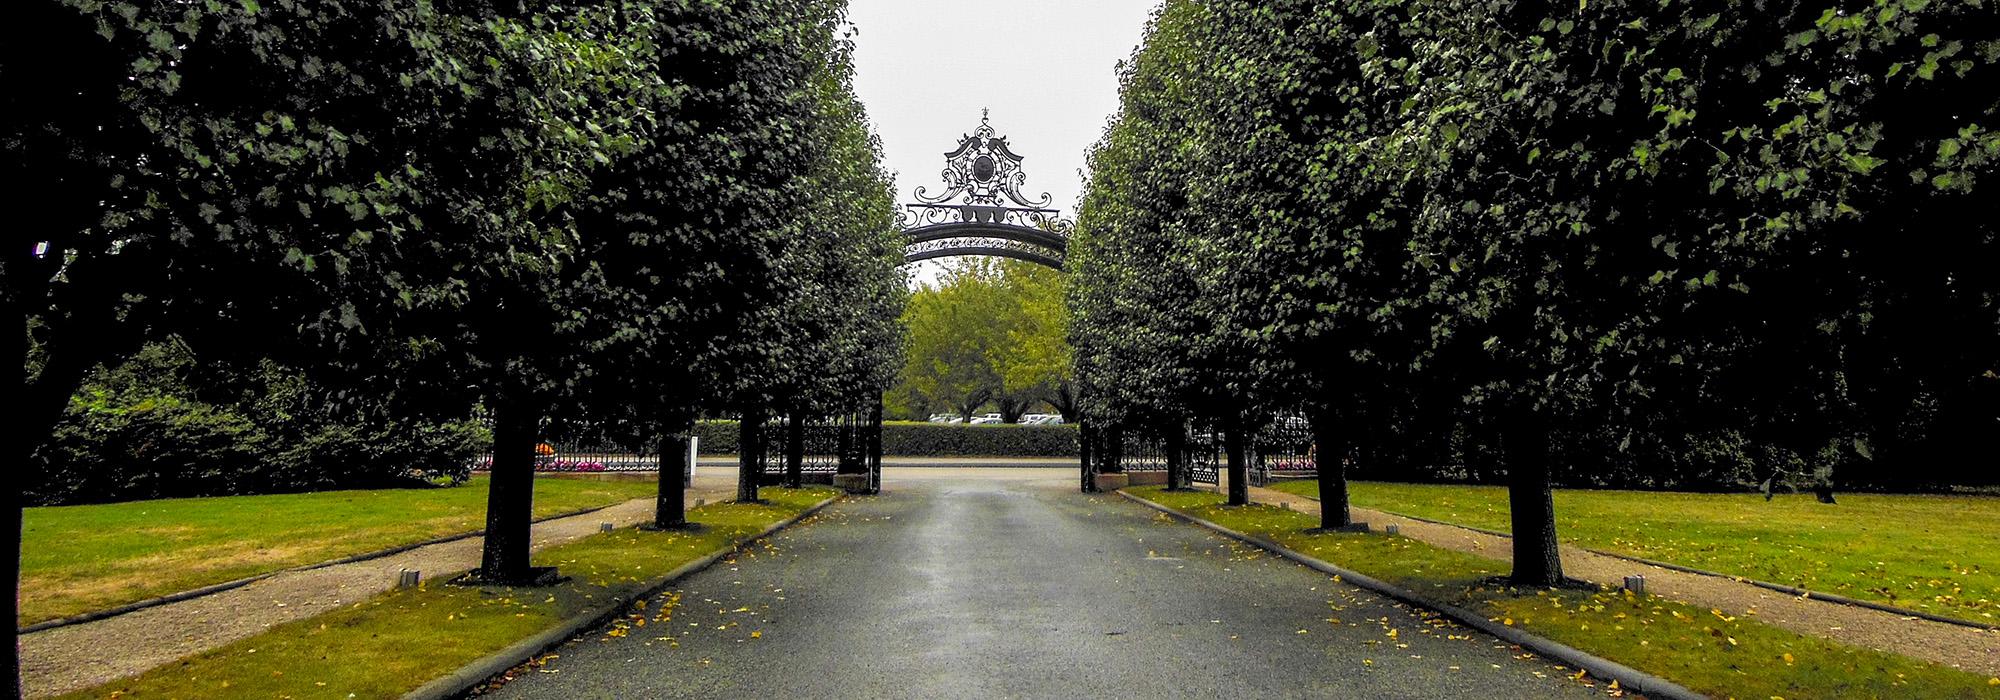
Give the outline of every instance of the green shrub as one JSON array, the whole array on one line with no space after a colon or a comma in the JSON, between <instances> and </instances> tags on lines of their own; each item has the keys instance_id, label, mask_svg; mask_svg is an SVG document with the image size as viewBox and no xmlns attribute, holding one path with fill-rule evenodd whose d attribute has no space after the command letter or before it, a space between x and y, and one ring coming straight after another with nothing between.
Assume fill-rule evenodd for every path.
<instances>
[{"instance_id":1,"label":"green shrub","mask_svg":"<svg viewBox=\"0 0 2000 700\"><path fill-rule=\"evenodd\" d=\"M1048 426L937 424L921 422L885 423L883 431L884 454L900 456L969 456L1070 457L1077 456L1079 443L1075 426L1067 425Z\"/></svg>"},{"instance_id":2,"label":"green shrub","mask_svg":"<svg viewBox=\"0 0 2000 700\"><path fill-rule=\"evenodd\" d=\"M164 498L252 494L398 486L439 478L464 479L483 439L474 421L434 422L404 420L379 406L342 405L327 400L297 373L267 362L241 374L195 365L185 351L164 344L149 347L125 365L101 370L74 398L36 460L25 495L30 503L50 505Z\"/></svg>"},{"instance_id":3,"label":"green shrub","mask_svg":"<svg viewBox=\"0 0 2000 700\"><path fill-rule=\"evenodd\" d=\"M1079 445L1076 426L1071 425L1040 426L940 424L921 422L886 422L883 431L883 449L886 456L1077 457ZM695 433L700 440L699 451L705 455L729 455L738 452L738 432L736 420L710 420L697 423Z\"/></svg>"},{"instance_id":4,"label":"green shrub","mask_svg":"<svg viewBox=\"0 0 2000 700\"><path fill-rule=\"evenodd\" d=\"M704 420L697 422L694 432L699 441L697 448L702 455L734 455L739 451L738 424L736 420Z\"/></svg>"}]
</instances>

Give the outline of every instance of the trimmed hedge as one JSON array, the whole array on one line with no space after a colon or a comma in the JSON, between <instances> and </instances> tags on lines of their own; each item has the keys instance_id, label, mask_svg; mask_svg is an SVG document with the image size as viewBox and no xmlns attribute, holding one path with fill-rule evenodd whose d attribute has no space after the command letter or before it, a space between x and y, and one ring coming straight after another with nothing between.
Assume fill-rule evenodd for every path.
<instances>
[{"instance_id":1,"label":"trimmed hedge","mask_svg":"<svg viewBox=\"0 0 2000 700\"><path fill-rule=\"evenodd\" d=\"M1075 425L1033 426L996 424L991 425L939 424L923 422L888 422L884 424L883 447L885 456L1074 457L1079 453L1078 433ZM698 422L695 432L700 439L699 452L704 455L732 455L738 451L738 433L736 420L711 420Z\"/></svg>"}]
</instances>

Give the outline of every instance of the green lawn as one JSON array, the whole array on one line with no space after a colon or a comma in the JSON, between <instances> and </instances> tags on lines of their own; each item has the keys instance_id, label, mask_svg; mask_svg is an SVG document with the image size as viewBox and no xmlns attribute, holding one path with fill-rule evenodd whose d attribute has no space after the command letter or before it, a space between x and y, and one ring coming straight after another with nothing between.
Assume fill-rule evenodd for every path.
<instances>
[{"instance_id":1,"label":"green lawn","mask_svg":"<svg viewBox=\"0 0 2000 700\"><path fill-rule=\"evenodd\" d=\"M487 491L484 477L457 487L160 500L97 505L31 508L24 512L19 626L74 615L280 569L319 562L482 528ZM654 495L658 486L651 480L606 477L538 478L534 513L539 517Z\"/></svg>"},{"instance_id":2,"label":"green lawn","mask_svg":"<svg viewBox=\"0 0 2000 700\"><path fill-rule=\"evenodd\" d=\"M1581 490L1558 490L1555 495L1559 534L1565 541L1590 548L1876 601L1977 621L2000 622L2000 498L1981 496L1838 494L1838 505L1820 504L1810 495L1782 495L1767 503L1761 495ZM1509 530L1506 491L1503 487L1356 482L1350 485L1353 505L1500 531ZM1277 489L1317 498L1317 485L1312 479L1280 483Z\"/></svg>"},{"instance_id":3,"label":"green lawn","mask_svg":"<svg viewBox=\"0 0 2000 700\"><path fill-rule=\"evenodd\" d=\"M1697 691L1717 697L1758 698L1860 698L1867 697L2000 698L2000 681L1892 654L1862 649L1650 596L1634 596L1623 592L1537 591L1530 593L1481 585L1481 579L1506 573L1502 563L1400 537L1356 533L1306 534L1319 523L1316 516L1268 506L1224 507L1223 496L1206 492L1166 492L1157 487L1128 488L1129 492L1240 532L1260 536L1323 560L1410 588L1442 602L1456 604L1502 622L1669 679ZM1328 624L1370 623L1340 620L1337 611Z\"/></svg>"},{"instance_id":4,"label":"green lawn","mask_svg":"<svg viewBox=\"0 0 2000 700\"><path fill-rule=\"evenodd\" d=\"M689 518L706 526L694 532L646 532L633 527L591 536L537 553L535 564L556 566L574 580L548 588L462 587L429 583L419 588L392 592L331 613L276 626L261 634L155 669L139 676L70 694L69 698L278 697L305 698L395 698L471 662L554 625L593 602L636 593L645 582L703 556L728 547L839 493L831 488L765 488L766 505L716 503L692 510ZM673 644L672 604L647 608L642 600L606 634L645 634Z\"/></svg>"}]
</instances>

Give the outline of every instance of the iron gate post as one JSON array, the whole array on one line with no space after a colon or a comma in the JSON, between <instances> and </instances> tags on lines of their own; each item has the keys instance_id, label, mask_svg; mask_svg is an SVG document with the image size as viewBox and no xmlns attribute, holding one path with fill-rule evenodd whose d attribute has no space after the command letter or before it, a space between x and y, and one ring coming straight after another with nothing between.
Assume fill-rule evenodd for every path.
<instances>
[{"instance_id":1,"label":"iron gate post","mask_svg":"<svg viewBox=\"0 0 2000 700\"><path fill-rule=\"evenodd\" d=\"M762 435L766 414L762 405L743 409L739 419L739 472L737 502L757 502L759 498L759 486L763 470L763 442Z\"/></svg>"},{"instance_id":2,"label":"iron gate post","mask_svg":"<svg viewBox=\"0 0 2000 700\"><path fill-rule=\"evenodd\" d=\"M877 392L870 408L868 441L869 445L868 463L870 476L870 493L877 494L881 493L883 449L883 395Z\"/></svg>"},{"instance_id":3,"label":"iron gate post","mask_svg":"<svg viewBox=\"0 0 2000 700\"><path fill-rule=\"evenodd\" d=\"M1244 432L1239 418L1233 418L1225 424L1223 437L1226 456L1229 483L1227 505L1249 505L1248 467Z\"/></svg>"},{"instance_id":4,"label":"iron gate post","mask_svg":"<svg viewBox=\"0 0 2000 700\"><path fill-rule=\"evenodd\" d=\"M804 414L795 410L787 416L785 455L785 485L790 488L801 488L803 484L803 464L805 453L804 439L805 435Z\"/></svg>"}]
</instances>

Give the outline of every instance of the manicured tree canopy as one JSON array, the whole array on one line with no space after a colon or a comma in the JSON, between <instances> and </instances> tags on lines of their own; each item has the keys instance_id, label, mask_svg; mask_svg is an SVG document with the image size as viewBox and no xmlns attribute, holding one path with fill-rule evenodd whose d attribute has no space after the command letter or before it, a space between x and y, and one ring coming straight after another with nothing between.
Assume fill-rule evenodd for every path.
<instances>
[{"instance_id":1,"label":"manicured tree canopy","mask_svg":"<svg viewBox=\"0 0 2000 700\"><path fill-rule=\"evenodd\" d=\"M1497 3L1439 1L1417 11L1420 88L1394 141L1408 148L1410 184L1425 195L1409 243L1434 281L1413 307L1435 309L1436 352L1479 342L1466 393L1480 415L1506 419L1495 426L1509 472L1534 472L1557 429L1675 435L1722 429L1738 431L1790 458L1846 464L1867 458L1883 424L1916 422L1943 397L1972 398L1992 359L1992 334L1962 339L1960 329L1993 327L1992 275L1971 269L1994 256L1992 225L1972 221L1967 186L1988 163L1955 160L1993 112L1992 68L1956 54L1992 44L1990 7L1909 5L1849 16L1815 3L1772 3L1758 13L1710 14L1691 7L1615 2L1555 15ZM1526 497L1516 480L1516 580L1542 583L1555 577L1524 571L1524 514L1547 499ZM1918 253L1893 232L1923 230L1947 256ZM1553 563L1554 539L1537 537L1539 550Z\"/></svg>"},{"instance_id":2,"label":"manicured tree canopy","mask_svg":"<svg viewBox=\"0 0 2000 700\"><path fill-rule=\"evenodd\" d=\"M1191 94L1202 88L1191 67L1199 64L1187 35L1207 18L1198 3L1168 2L1148 27L1146 42L1121 71L1121 110L1090 156L1090 180L1081 205L1067 263L1074 277L1070 300L1075 320L1071 330L1085 420L1104 424L1185 421L1197 410L1212 412L1227 410L1200 396L1204 371L1217 355L1217 340L1192 303L1200 294L1200 270L1208 266L1186 228L1190 151L1197 147L1181 127L1194 116Z\"/></svg>"},{"instance_id":3,"label":"manicured tree canopy","mask_svg":"<svg viewBox=\"0 0 2000 700\"><path fill-rule=\"evenodd\" d=\"M1257 172L1241 169L1235 161L1262 158L1280 145L1248 124L1269 117L1262 91L1273 70L1283 70L1266 55L1269 37L1253 37L1272 9L1255 3L1174 3L1164 6L1150 27L1145 44L1123 70L1122 111L1093 156L1092 180L1079 218L1074 299L1079 378L1092 402L1104 412L1172 434L1191 418L1213 421L1228 435L1241 436L1270 416L1291 389L1291 361L1270 341L1263 300L1272 271L1259 261L1252 239L1274 214ZM1242 451L1232 450L1235 484L1244 483ZM1232 489L1232 501L1243 502L1248 494ZM1206 60L1213 55L1233 56L1229 61Z\"/></svg>"},{"instance_id":4,"label":"manicured tree canopy","mask_svg":"<svg viewBox=\"0 0 2000 700\"><path fill-rule=\"evenodd\" d=\"M34 2L15 15L34 31L17 33L5 45L6 160L15 183L8 202L28 217L5 263L7 312L22 319L25 420L9 421L11 444L31 455L86 370L129 353L146 339L179 336L201 353L270 354L339 381L371 384L469 399L455 357L480 327L459 321L515 284L556 266L569 232L559 208L583 173L622 147L618 131L586 128L606 91L624 87L630 63L579 60L606 48L565 33L605 17L551 6L546 17L369 2L303 5ZM74 48L55 64L31 51L47 44ZM18 510L10 518L9 547L18 545Z\"/></svg>"},{"instance_id":5,"label":"manicured tree canopy","mask_svg":"<svg viewBox=\"0 0 2000 700\"><path fill-rule=\"evenodd\" d=\"M646 4L639 63L652 68L644 88L626 96L644 107L647 139L594 174L590 200L577 208L587 264L563 291L591 311L577 316L575 383L557 404L572 423L551 426L636 445L654 445L668 435L686 430L699 411L715 404L711 396L719 381L704 370L747 316L787 303L796 273L778 265L785 238L799 219L798 198L816 189L802 183L821 146L802 128L819 118L817 68L828 59L834 5L822 2L750 2L719 8L697 3L657 2Z\"/></svg>"},{"instance_id":6,"label":"manicured tree canopy","mask_svg":"<svg viewBox=\"0 0 2000 700\"><path fill-rule=\"evenodd\" d=\"M1343 461L1361 454L1387 458L1392 434L1420 430L1407 409L1418 375L1411 367L1414 328L1400 318L1392 301L1409 292L1403 217L1395 198L1401 189L1385 176L1377 140L1399 118L1403 75L1384 66L1402 25L1399 6L1379 3L1225 2L1208 4L1216 19L1200 25L1211 54L1233 56L1200 95L1202 142L1227 145L1205 150L1198 171L1207 236L1229 254L1218 257L1204 297L1213 301L1211 314L1243 329L1268 401L1306 412L1315 428L1326 526L1347 525Z\"/></svg>"},{"instance_id":7,"label":"manicured tree canopy","mask_svg":"<svg viewBox=\"0 0 2000 700\"><path fill-rule=\"evenodd\" d=\"M788 178L765 199L781 216L757 222L773 277L754 302L733 315L728 330L703 355L697 369L710 391L709 410L757 415L769 411L823 413L857 409L871 404L890 378L900 353L900 329L896 324L904 295L899 271L901 244L893 225L892 192L879 163L879 148L851 86L851 44L836 33L843 13L836 3L814 2L794 9L809 29L789 45L804 61L799 91L785 107L797 116L790 135L799 145ZM740 475L739 498L755 499L757 475L747 469Z\"/></svg>"},{"instance_id":8,"label":"manicured tree canopy","mask_svg":"<svg viewBox=\"0 0 2000 700\"><path fill-rule=\"evenodd\" d=\"M1711 479L1750 462L1766 473L1818 467L1874 484L1962 441L1995 417L1995 226L1977 215L1974 187L1993 165L1995 16L1985 3L1893 3L1857 12L1810 2L1766 2L1753 14L1641 2L1594 2L1569 10L1481 0L1429 0L1412 3L1168 3L1128 71L1121 114L1097 152L1074 262L1078 372L1107 407L1199 411L1206 386L1258 401L1304 402L1321 425L1320 446L1410 456L1453 441L1474 472L1505 471L1513 480L1517 582L1545 585L1561 580L1547 486L1555 468L1578 480ZM1143 343L1146 333L1178 319L1177 345ZM1338 434L1387 436L1365 445Z\"/></svg>"},{"instance_id":9,"label":"manicured tree canopy","mask_svg":"<svg viewBox=\"0 0 2000 700\"><path fill-rule=\"evenodd\" d=\"M787 401L794 410L822 414L859 410L873 404L892 379L902 352L902 330L899 319L907 294L901 268L903 243L895 222L893 183L881 164L880 144L853 89L852 42L843 36L832 42L813 81L816 111L806 136L816 149L806 175L806 186L813 196L805 215L805 238L792 250L801 253L797 273L799 298L788 308L808 332L800 349L812 359L794 367L786 378L791 387Z\"/></svg>"}]
</instances>

